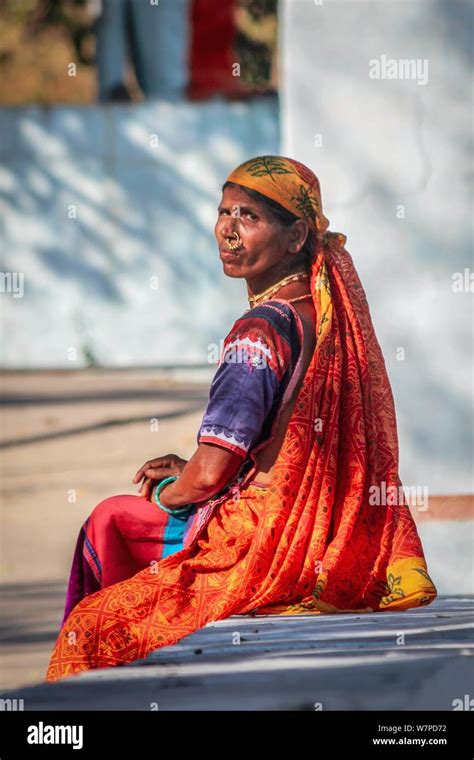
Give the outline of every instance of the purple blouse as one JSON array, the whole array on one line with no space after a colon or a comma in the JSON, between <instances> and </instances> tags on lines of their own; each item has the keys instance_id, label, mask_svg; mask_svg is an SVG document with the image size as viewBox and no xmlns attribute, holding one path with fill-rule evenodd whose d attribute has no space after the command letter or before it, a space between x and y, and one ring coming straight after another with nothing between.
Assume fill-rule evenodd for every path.
<instances>
[{"instance_id":1,"label":"purple blouse","mask_svg":"<svg viewBox=\"0 0 474 760\"><path fill-rule=\"evenodd\" d=\"M211 384L209 399L197 437L197 442L212 443L228 449L246 458L249 451L269 436L274 419L299 357L301 345L294 309L285 301L269 300L245 313L235 323L225 339L218 369Z\"/></svg>"}]
</instances>

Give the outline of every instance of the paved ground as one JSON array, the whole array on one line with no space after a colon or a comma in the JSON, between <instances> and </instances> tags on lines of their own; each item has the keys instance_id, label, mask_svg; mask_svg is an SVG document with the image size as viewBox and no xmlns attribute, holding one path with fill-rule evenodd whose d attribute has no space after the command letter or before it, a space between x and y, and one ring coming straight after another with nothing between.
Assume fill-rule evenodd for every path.
<instances>
[{"instance_id":1,"label":"paved ground","mask_svg":"<svg viewBox=\"0 0 474 760\"><path fill-rule=\"evenodd\" d=\"M383 613L364 615L234 617L208 625L175 645L157 650L150 657L131 666L94 671L51 684L43 684L2 694L2 698L24 699L24 710L316 710L452 710L454 701L472 693L474 682L474 613L471 598L442 598L428 607L401 613Z\"/></svg>"},{"instance_id":2,"label":"paved ground","mask_svg":"<svg viewBox=\"0 0 474 760\"><path fill-rule=\"evenodd\" d=\"M44 698L46 704L74 704L79 700L100 706L126 706L131 698L136 709L148 709L157 690L162 710L174 706L242 706L242 700L258 707L323 703L327 710L338 704L349 708L355 701L368 710L403 699L405 704L436 707L473 692L466 684L470 652L469 603L472 584L472 498L430 497L429 510L415 511L433 579L444 598L425 609L398 615L377 615L358 620L355 616L308 618L234 618L204 629L172 649L159 651L155 657L171 657L164 665L152 660L143 668L127 668L125 681L114 671L94 675L94 690L86 676L74 686L40 687L32 693L30 707ZM0 376L3 395L1 417L1 558L0 689L16 691L29 684L41 684L62 616L67 576L79 527L98 501L113 494L136 492L130 480L145 459L174 451L187 459L195 449L196 435L208 395L213 369L200 374L200 383L179 381L170 373L151 371L109 372L90 370L84 372L6 373ZM404 645L396 644L395 633L413 625L423 629L407 637ZM232 631L245 631L240 647L229 642ZM268 640L280 647L267 653Z\"/></svg>"},{"instance_id":3,"label":"paved ground","mask_svg":"<svg viewBox=\"0 0 474 760\"><path fill-rule=\"evenodd\" d=\"M189 372L190 380L177 382L173 373L153 370L14 373L0 373L2 395L0 425L1 522L0 541L0 599L2 606L0 629L0 688L10 688L42 680L62 616L67 577L79 528L94 506L103 499L114 494L138 492L131 480L137 469L149 458L172 452L189 459L195 449L196 435L206 403L213 370Z\"/></svg>"}]
</instances>

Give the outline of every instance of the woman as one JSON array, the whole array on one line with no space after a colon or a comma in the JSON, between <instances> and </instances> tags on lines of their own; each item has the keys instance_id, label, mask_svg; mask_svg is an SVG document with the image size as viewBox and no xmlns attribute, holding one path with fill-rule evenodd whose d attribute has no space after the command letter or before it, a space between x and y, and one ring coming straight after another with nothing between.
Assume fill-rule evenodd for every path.
<instances>
[{"instance_id":1,"label":"woman","mask_svg":"<svg viewBox=\"0 0 474 760\"><path fill-rule=\"evenodd\" d=\"M310 614L401 610L430 603L438 595L429 575L415 524L404 500L398 473L398 447L394 403L383 357L373 329L367 302L342 234L328 232L317 177L299 161L277 156L262 156L247 161L232 172L224 185L215 231L225 275L246 279L250 307L228 333L197 440L198 448L188 463L173 455L146 462L133 479L142 483L142 497L122 496L106 500L94 510L77 551L77 583L46 674L49 682L88 669L124 664L146 656L154 649L174 643L210 622L238 614ZM92 568L91 555L98 561L94 584L89 589L79 568ZM162 537L168 528L171 540Z\"/></svg>"}]
</instances>

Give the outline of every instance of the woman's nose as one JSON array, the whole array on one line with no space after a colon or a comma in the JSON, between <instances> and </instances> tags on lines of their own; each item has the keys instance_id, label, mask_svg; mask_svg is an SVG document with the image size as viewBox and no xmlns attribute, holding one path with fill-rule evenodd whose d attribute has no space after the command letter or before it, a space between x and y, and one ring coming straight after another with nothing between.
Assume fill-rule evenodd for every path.
<instances>
[{"instance_id":1,"label":"woman's nose","mask_svg":"<svg viewBox=\"0 0 474 760\"><path fill-rule=\"evenodd\" d=\"M225 237L229 237L233 236L236 229L236 222L235 218L231 217L226 217L221 227L221 234Z\"/></svg>"}]
</instances>

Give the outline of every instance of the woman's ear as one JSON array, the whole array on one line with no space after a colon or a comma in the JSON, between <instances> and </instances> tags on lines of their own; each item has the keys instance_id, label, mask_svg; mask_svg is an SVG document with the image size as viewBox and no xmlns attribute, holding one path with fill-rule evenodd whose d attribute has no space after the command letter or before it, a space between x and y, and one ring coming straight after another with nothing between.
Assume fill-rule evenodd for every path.
<instances>
[{"instance_id":1,"label":"woman's ear","mask_svg":"<svg viewBox=\"0 0 474 760\"><path fill-rule=\"evenodd\" d=\"M288 247L289 252L296 254L300 252L304 245L308 234L308 226L304 219L298 219L293 224L291 229L289 246Z\"/></svg>"}]
</instances>

